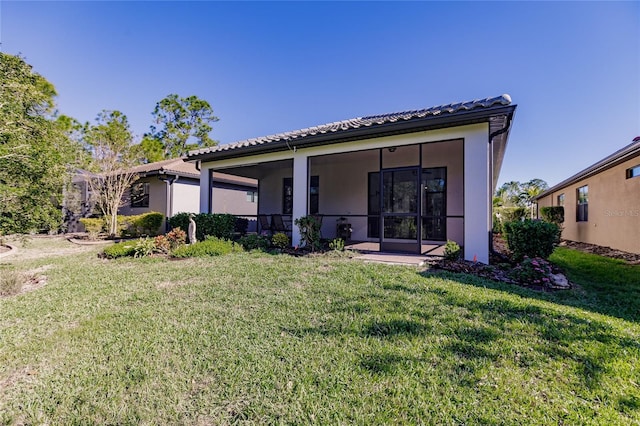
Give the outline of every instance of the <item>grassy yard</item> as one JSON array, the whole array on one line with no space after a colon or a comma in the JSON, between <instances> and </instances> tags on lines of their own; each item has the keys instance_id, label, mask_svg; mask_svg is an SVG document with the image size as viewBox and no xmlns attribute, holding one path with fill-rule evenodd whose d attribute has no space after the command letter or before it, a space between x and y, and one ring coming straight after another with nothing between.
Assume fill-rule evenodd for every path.
<instances>
[{"instance_id":1,"label":"grassy yard","mask_svg":"<svg viewBox=\"0 0 640 426\"><path fill-rule=\"evenodd\" d=\"M156 259L97 260L97 248L73 247L65 241L34 240L17 256L0 259L0 274L13 269L46 275L46 286L18 296L0 299L0 424L226 424L230 423L349 424L640 424L640 281L640 267L611 263L568 250L558 250L552 260L563 265L581 288L564 293L545 294L462 275L432 275L414 268L368 264L326 257L306 258L240 253L218 258L171 261ZM48 256L35 255L46 248Z\"/></svg>"}]
</instances>

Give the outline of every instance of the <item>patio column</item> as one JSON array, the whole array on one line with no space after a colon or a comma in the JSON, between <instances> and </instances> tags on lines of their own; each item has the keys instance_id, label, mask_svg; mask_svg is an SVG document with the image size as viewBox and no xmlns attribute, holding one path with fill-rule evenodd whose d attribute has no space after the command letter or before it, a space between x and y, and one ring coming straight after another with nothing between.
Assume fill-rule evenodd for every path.
<instances>
[{"instance_id":1,"label":"patio column","mask_svg":"<svg viewBox=\"0 0 640 426\"><path fill-rule=\"evenodd\" d=\"M212 191L211 182L211 178L212 174L210 169L206 168L202 168L200 172L200 213L211 213L211 195Z\"/></svg>"},{"instance_id":2,"label":"patio column","mask_svg":"<svg viewBox=\"0 0 640 426\"><path fill-rule=\"evenodd\" d=\"M307 155L296 153L293 159L293 205L291 229L292 229L292 245L295 246L300 245L301 241L301 236L298 228L294 223L296 219L307 215L308 183L308 159Z\"/></svg>"},{"instance_id":3,"label":"patio column","mask_svg":"<svg viewBox=\"0 0 640 426\"><path fill-rule=\"evenodd\" d=\"M464 144L464 260L476 260L485 264L489 264L489 239L491 231L491 219L490 215L491 207L489 156L488 129L484 128L466 135Z\"/></svg>"}]
</instances>

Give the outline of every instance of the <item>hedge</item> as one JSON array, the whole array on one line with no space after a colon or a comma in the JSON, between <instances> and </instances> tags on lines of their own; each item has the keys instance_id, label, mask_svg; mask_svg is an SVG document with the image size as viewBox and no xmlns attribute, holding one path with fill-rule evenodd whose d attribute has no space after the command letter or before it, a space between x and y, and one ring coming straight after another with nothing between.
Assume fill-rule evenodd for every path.
<instances>
[{"instance_id":1,"label":"hedge","mask_svg":"<svg viewBox=\"0 0 640 426\"><path fill-rule=\"evenodd\" d=\"M217 214L202 213L194 215L194 221L196 224L196 239L201 242L208 236L223 239L232 239L236 226L236 216L229 214ZM179 213L169 218L169 225L173 228L179 227L184 230L188 230L189 226L189 213Z\"/></svg>"},{"instance_id":2,"label":"hedge","mask_svg":"<svg viewBox=\"0 0 640 426\"><path fill-rule=\"evenodd\" d=\"M156 212L149 212L144 214L127 216L121 215L117 215L118 232L121 236L126 237L154 236L158 234L164 218L163 214ZM104 217L98 218L81 218L80 221L84 226L85 230L91 234L97 234L101 232L106 232L107 228L107 224Z\"/></svg>"},{"instance_id":3,"label":"hedge","mask_svg":"<svg viewBox=\"0 0 640 426\"><path fill-rule=\"evenodd\" d=\"M541 207L540 212L542 219L548 222L559 224L564 222L564 206L552 206L548 207Z\"/></svg>"},{"instance_id":4,"label":"hedge","mask_svg":"<svg viewBox=\"0 0 640 426\"><path fill-rule=\"evenodd\" d=\"M546 260L550 256L560 240L561 229L557 224L536 220L528 220L524 221L516 221L504 223L505 238L509 249L512 253L513 260L520 261L525 257L540 257Z\"/></svg>"}]
</instances>

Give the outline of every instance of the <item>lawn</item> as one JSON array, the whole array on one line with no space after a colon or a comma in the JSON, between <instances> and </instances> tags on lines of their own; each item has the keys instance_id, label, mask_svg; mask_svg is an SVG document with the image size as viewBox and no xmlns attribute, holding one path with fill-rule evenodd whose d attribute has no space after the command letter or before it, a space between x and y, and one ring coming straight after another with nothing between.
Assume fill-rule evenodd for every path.
<instances>
[{"instance_id":1,"label":"lawn","mask_svg":"<svg viewBox=\"0 0 640 426\"><path fill-rule=\"evenodd\" d=\"M579 272L601 261L569 250L559 250L552 259L567 266L570 278L580 282L580 288L563 293L547 294L461 275L435 275L414 268L361 263L348 259L239 253L217 258L170 261L159 259L97 260L98 247L69 247L66 241L33 239L19 256L0 259L0 272L17 269L47 276L45 287L0 301L0 424L310 424L640 424L640 336L639 311L640 267L607 262L586 273ZM605 270L629 270L627 277ZM613 293L602 279L612 280ZM47 256L35 255L45 249Z\"/></svg>"}]
</instances>

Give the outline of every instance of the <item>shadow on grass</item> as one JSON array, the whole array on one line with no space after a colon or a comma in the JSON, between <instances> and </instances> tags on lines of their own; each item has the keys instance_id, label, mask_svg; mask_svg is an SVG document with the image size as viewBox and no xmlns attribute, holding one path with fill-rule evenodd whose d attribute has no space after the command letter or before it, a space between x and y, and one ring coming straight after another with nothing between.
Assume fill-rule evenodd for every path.
<instances>
[{"instance_id":1,"label":"shadow on grass","mask_svg":"<svg viewBox=\"0 0 640 426\"><path fill-rule=\"evenodd\" d=\"M387 304L380 306L380 297L373 297L370 303L376 304L377 309L367 309L363 301L359 300L358 322L348 323L338 311L319 326L281 329L300 338L318 336L325 338L376 340L383 345L369 354L365 348L360 357L359 366L375 374L395 375L417 368L422 362L432 362L405 354L401 342L412 341L418 345L422 339L437 342L437 357L462 386L475 386L479 369L485 368L488 363L498 363L508 360L520 368L546 369L548 363L555 361L569 369L589 389L598 389L603 377L614 372L610 371L616 360L640 356L640 343L621 334L620 330L604 321L592 320L577 313L533 305L522 299L509 300L498 295L490 299L475 300L464 292L433 288L417 289L400 284L394 285L386 284L380 285L386 292ZM464 284L513 292L526 298L554 299L523 288L515 288L463 275L451 274L446 278ZM424 299L398 310L395 297L405 298L407 294ZM355 313L348 302L341 305L345 313ZM630 407L636 402L628 401Z\"/></svg>"},{"instance_id":2,"label":"shadow on grass","mask_svg":"<svg viewBox=\"0 0 640 426\"><path fill-rule=\"evenodd\" d=\"M550 302L582 309L596 313L607 315L633 322L640 323L640 276L638 283L624 287L617 285L596 284L583 280L575 282L572 275L568 274L576 286L569 290L562 290L551 292L542 292L515 285L497 282L465 274L442 271L432 272L427 271L419 273L424 277L438 277L477 287L499 290L518 295L522 297Z\"/></svg>"}]
</instances>

